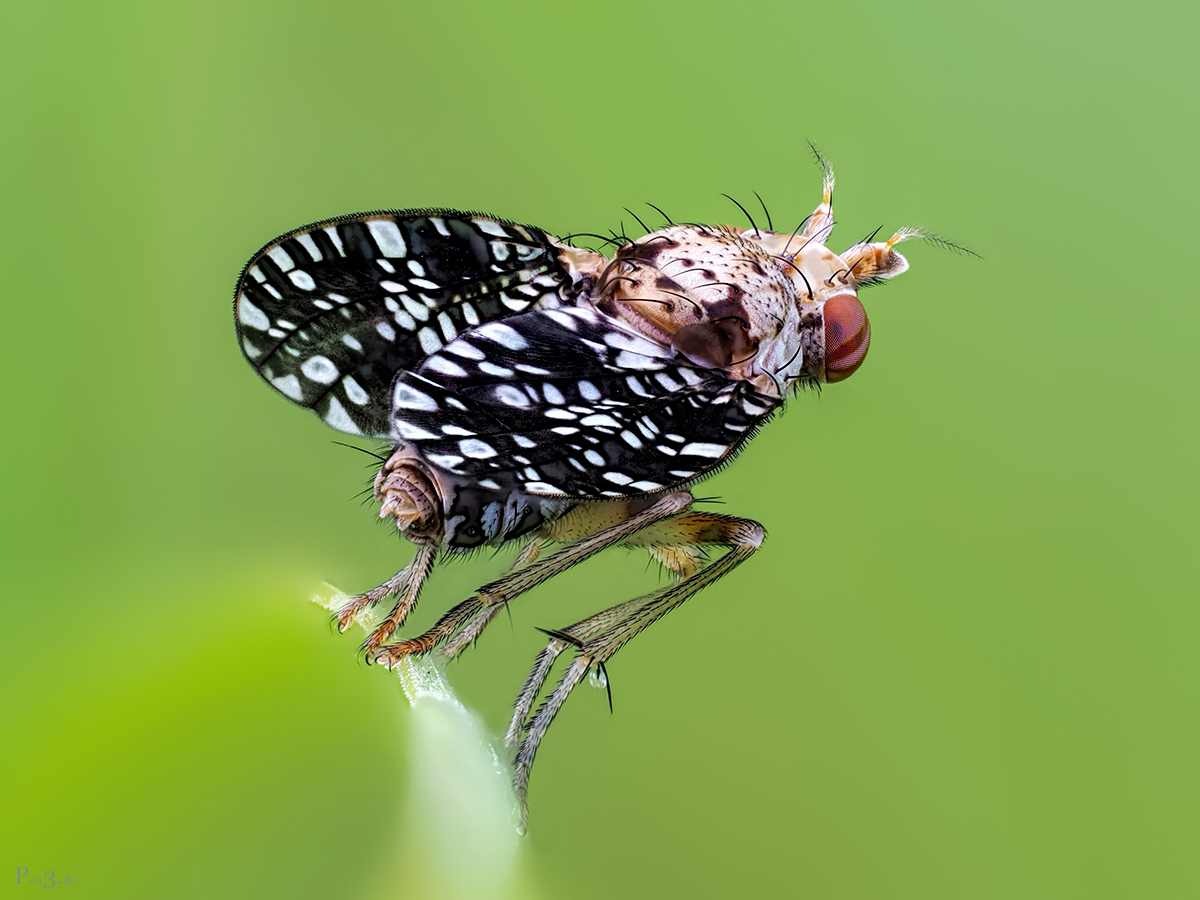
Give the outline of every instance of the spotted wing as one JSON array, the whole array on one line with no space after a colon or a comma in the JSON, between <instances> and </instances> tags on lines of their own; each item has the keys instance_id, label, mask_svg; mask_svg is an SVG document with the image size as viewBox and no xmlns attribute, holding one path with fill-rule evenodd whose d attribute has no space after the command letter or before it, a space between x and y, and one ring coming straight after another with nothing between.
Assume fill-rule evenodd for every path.
<instances>
[{"instance_id":1,"label":"spotted wing","mask_svg":"<svg viewBox=\"0 0 1200 900\"><path fill-rule=\"evenodd\" d=\"M334 428L354 434L389 438L391 384L398 370L415 369L425 357L470 328L538 306L556 305L569 289L570 279L558 261L557 250L541 230L478 214L444 210L376 211L316 223L275 239L252 258L241 275L234 298L238 337L247 359L270 385L293 401L313 410Z\"/></svg>"},{"instance_id":2,"label":"spotted wing","mask_svg":"<svg viewBox=\"0 0 1200 900\"><path fill-rule=\"evenodd\" d=\"M577 498L614 497L650 493L701 478L730 459L774 412L779 402L716 370L696 366L665 346L637 334L606 315L580 306L538 310L471 330L426 359L417 372L402 372L395 382L392 402L394 432L418 447L427 461L453 474L472 477L485 487L512 487L529 493Z\"/></svg>"}]
</instances>

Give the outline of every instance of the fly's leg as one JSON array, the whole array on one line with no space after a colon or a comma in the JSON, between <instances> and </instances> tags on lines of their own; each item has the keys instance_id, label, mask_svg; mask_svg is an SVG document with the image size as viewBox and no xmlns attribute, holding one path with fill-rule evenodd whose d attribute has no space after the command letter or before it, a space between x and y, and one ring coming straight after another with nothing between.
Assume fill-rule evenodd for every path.
<instances>
[{"instance_id":1,"label":"fly's leg","mask_svg":"<svg viewBox=\"0 0 1200 900\"><path fill-rule=\"evenodd\" d=\"M650 525L625 542L626 546L644 546L657 561L671 569L682 580L671 587L680 587L683 580L695 575L701 568L706 545L733 547L733 526L741 523L762 529L755 522L716 514L692 511ZM629 601L552 635L552 639L539 656L514 705L514 713L505 736L506 745L515 747L527 723L534 703L543 686L555 659L568 646L580 647L581 636L575 632L579 627L619 610L636 608L659 592Z\"/></svg>"},{"instance_id":2,"label":"fly's leg","mask_svg":"<svg viewBox=\"0 0 1200 900\"><path fill-rule=\"evenodd\" d=\"M374 659L390 668L406 655L427 652L450 638L481 612L490 611L488 619L513 599L609 546L623 542L635 533L657 521L674 516L692 504L692 495L685 491L667 493L650 505L610 526L590 534L549 555L542 556L480 588L470 597L447 612L430 630L415 638L380 647ZM481 624L474 633L483 629Z\"/></svg>"},{"instance_id":3,"label":"fly's leg","mask_svg":"<svg viewBox=\"0 0 1200 900\"><path fill-rule=\"evenodd\" d=\"M621 523L651 505L645 499L632 500L601 501L579 504L562 517L542 527L513 563L510 572L534 562L549 544L571 544ZM439 652L445 658L454 658L476 641L485 628L504 607L504 603L492 603L479 610ZM662 542L658 535L662 525L660 521L646 526L623 542L623 546L651 546Z\"/></svg>"},{"instance_id":4,"label":"fly's leg","mask_svg":"<svg viewBox=\"0 0 1200 900\"><path fill-rule=\"evenodd\" d=\"M422 585L432 568L436 555L436 548L432 545L418 545L417 553L411 562L394 576L372 590L359 594L342 607L336 614L339 632L344 632L362 610L375 605L388 596L395 594L398 598L390 613L371 633L361 648L368 656L379 646L386 642L392 633L400 626L416 604Z\"/></svg>"},{"instance_id":5,"label":"fly's leg","mask_svg":"<svg viewBox=\"0 0 1200 900\"><path fill-rule=\"evenodd\" d=\"M729 548L728 553L659 590L608 609L551 634L547 647L541 652L517 699L506 739L511 747L520 739L514 763L513 787L524 815L529 775L539 744L566 698L592 666L602 667L622 646L654 622L749 558L760 547L765 532L758 522L728 516L692 512L658 524L663 546L687 546L711 543ZM562 679L531 718L530 713L556 659L570 645L577 652Z\"/></svg>"},{"instance_id":6,"label":"fly's leg","mask_svg":"<svg viewBox=\"0 0 1200 900\"><path fill-rule=\"evenodd\" d=\"M440 652L445 658L454 659L468 646L474 643L493 618L505 607L503 603L487 605L473 616L467 623ZM553 542L548 536L545 526L528 542L510 567L509 571L514 571L527 565L536 560L547 545Z\"/></svg>"}]
</instances>

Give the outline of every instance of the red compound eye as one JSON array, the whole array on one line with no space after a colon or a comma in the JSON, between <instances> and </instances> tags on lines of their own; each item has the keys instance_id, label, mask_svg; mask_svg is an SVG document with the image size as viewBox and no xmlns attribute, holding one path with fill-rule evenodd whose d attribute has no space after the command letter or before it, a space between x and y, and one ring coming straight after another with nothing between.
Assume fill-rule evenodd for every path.
<instances>
[{"instance_id":1,"label":"red compound eye","mask_svg":"<svg viewBox=\"0 0 1200 900\"><path fill-rule=\"evenodd\" d=\"M855 296L848 294L839 294L827 301L823 309L825 336L826 382L833 383L846 379L856 371L865 358L869 346L870 330L868 318L862 305Z\"/></svg>"}]
</instances>

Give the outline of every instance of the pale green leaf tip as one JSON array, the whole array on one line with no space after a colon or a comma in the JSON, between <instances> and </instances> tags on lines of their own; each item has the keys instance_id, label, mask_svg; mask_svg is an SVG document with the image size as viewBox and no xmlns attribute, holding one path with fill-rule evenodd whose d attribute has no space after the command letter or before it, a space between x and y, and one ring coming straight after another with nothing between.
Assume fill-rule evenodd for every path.
<instances>
[{"instance_id":1,"label":"pale green leaf tip","mask_svg":"<svg viewBox=\"0 0 1200 900\"><path fill-rule=\"evenodd\" d=\"M440 868L465 896L482 897L503 893L512 880L521 821L519 805L513 792L509 767L479 717L461 703L433 658L406 657L392 669L414 713L408 719L411 767L408 791L414 831L422 836L431 854L439 858ZM312 600L329 611L337 611L352 598L331 587L326 594L314 596ZM383 617L379 610L364 610L354 621L369 633Z\"/></svg>"}]
</instances>

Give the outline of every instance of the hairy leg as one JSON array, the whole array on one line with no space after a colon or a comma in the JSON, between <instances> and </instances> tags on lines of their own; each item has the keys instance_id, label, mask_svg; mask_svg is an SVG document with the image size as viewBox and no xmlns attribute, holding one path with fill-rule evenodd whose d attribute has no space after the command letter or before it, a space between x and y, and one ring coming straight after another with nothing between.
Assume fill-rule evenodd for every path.
<instances>
[{"instance_id":1,"label":"hairy leg","mask_svg":"<svg viewBox=\"0 0 1200 900\"><path fill-rule=\"evenodd\" d=\"M476 636L499 609L516 597L539 585L548 579L610 546L621 543L642 529L660 520L674 516L688 507L692 501L691 493L681 491L663 495L651 504L609 526L593 532L551 554L537 558L480 588L469 598L451 609L427 632L415 638L380 647L374 658L390 668L406 655L427 652L450 638L461 628L468 627L473 619L483 613L486 620L473 631Z\"/></svg>"},{"instance_id":2,"label":"hairy leg","mask_svg":"<svg viewBox=\"0 0 1200 900\"><path fill-rule=\"evenodd\" d=\"M659 524L663 546L691 546L697 544L715 544L730 548L727 554L661 589L602 611L563 629L549 632L551 636L518 696L505 741L512 747L520 740L514 765L514 790L524 812L530 769L541 741L565 699L592 666L603 666L622 646L654 622L747 559L760 546L764 536L762 526L751 520L704 513L688 513ZM529 715L558 655L570 645L577 651L566 673L531 719Z\"/></svg>"}]
</instances>

